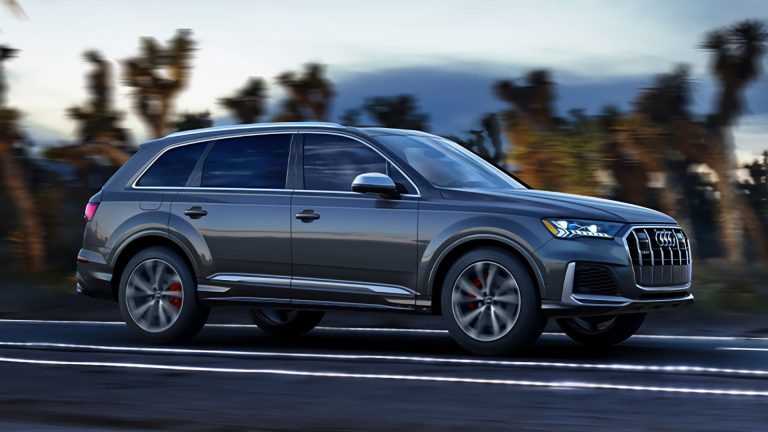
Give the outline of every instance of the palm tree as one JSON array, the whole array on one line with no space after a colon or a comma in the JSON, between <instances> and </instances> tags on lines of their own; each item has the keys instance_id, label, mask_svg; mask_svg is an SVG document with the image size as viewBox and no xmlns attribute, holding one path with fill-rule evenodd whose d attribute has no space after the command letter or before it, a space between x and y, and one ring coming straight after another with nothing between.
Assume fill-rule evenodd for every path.
<instances>
[{"instance_id":1,"label":"palm tree","mask_svg":"<svg viewBox=\"0 0 768 432\"><path fill-rule=\"evenodd\" d=\"M718 139L708 162L718 176L717 189L720 194L719 216L727 260L740 263L744 258L744 226L754 231L758 228L743 195L737 192L735 171L737 167L735 149L731 130L744 108L743 95L745 89L761 74L761 66L768 39L768 30L762 21L746 20L727 28L715 30L706 35L702 48L712 53L711 70L719 82L716 110L711 117L711 126Z\"/></svg>"},{"instance_id":2,"label":"palm tree","mask_svg":"<svg viewBox=\"0 0 768 432\"><path fill-rule=\"evenodd\" d=\"M287 72L280 74L277 78L278 84L283 87L288 94L288 98L283 104L281 112L275 117L275 121L303 121L307 120L328 121L330 113L330 106L335 93L331 81L326 78L324 65L311 63L306 65L303 74L297 74L293 72Z\"/></svg>"},{"instance_id":3,"label":"palm tree","mask_svg":"<svg viewBox=\"0 0 768 432\"><path fill-rule=\"evenodd\" d=\"M175 131L181 131L205 128L212 127L213 122L208 111L201 112L186 112L181 114L178 119L174 124Z\"/></svg>"},{"instance_id":4,"label":"palm tree","mask_svg":"<svg viewBox=\"0 0 768 432\"><path fill-rule=\"evenodd\" d=\"M137 112L147 125L153 137L158 138L166 134L170 125L170 120L173 116L173 105L176 98L186 85L189 79L192 55L195 49L195 43L190 30L178 30L176 34L164 48L156 39L147 37L141 39L140 51L138 55L125 61L124 66L123 80L126 85L134 89L134 106Z\"/></svg>"},{"instance_id":5,"label":"palm tree","mask_svg":"<svg viewBox=\"0 0 768 432\"><path fill-rule=\"evenodd\" d=\"M250 78L246 83L244 87L236 91L233 96L219 99L219 103L227 109L236 118L239 123L245 124L257 122L261 116L265 113L266 89L266 84L262 78Z\"/></svg>"},{"instance_id":6,"label":"palm tree","mask_svg":"<svg viewBox=\"0 0 768 432\"><path fill-rule=\"evenodd\" d=\"M492 89L496 97L511 106L502 115L508 142L514 145L509 153L509 162L517 167L522 179L535 188L562 190L569 185L563 174L567 167L557 134L557 120L554 115L555 85L547 70L534 70L525 76L521 85L515 80L505 80L497 82Z\"/></svg>"},{"instance_id":7,"label":"palm tree","mask_svg":"<svg viewBox=\"0 0 768 432\"><path fill-rule=\"evenodd\" d=\"M418 103L415 97L411 95L400 95L392 97L375 97L367 99L363 107L369 117L381 126L389 128L408 129L427 131L429 130L429 116L419 111Z\"/></svg>"},{"instance_id":8,"label":"palm tree","mask_svg":"<svg viewBox=\"0 0 768 432\"><path fill-rule=\"evenodd\" d=\"M117 147L126 147L128 143L128 135L126 130L118 125L123 115L113 108L113 93L111 65L97 51L87 51L84 55L84 59L93 66L92 72L88 75L86 88L89 94L89 99L84 105L70 108L67 112L68 116L78 123L78 137L81 144L106 144Z\"/></svg>"}]
</instances>

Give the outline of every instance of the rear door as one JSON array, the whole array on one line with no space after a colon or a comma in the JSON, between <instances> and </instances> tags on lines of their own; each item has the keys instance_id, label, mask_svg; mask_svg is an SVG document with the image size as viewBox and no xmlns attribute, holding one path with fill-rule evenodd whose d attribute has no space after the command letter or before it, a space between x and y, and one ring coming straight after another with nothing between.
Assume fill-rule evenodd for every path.
<instances>
[{"instance_id":1,"label":"rear door","mask_svg":"<svg viewBox=\"0 0 768 432\"><path fill-rule=\"evenodd\" d=\"M412 307L415 303L417 256L417 233L418 199L417 190L400 171L370 145L352 137L328 133L307 133L298 135L303 139L302 153L303 167L298 183L304 187L295 191L292 208L293 288L293 304L324 304L330 306ZM401 186L403 194L397 199L351 192L351 183L358 174L376 172L390 175Z\"/></svg>"},{"instance_id":2,"label":"rear door","mask_svg":"<svg viewBox=\"0 0 768 432\"><path fill-rule=\"evenodd\" d=\"M246 297L251 300L278 301L290 299L291 258L290 221L291 190L286 187L292 132L273 133L218 139L207 150L186 187L181 189L171 205L170 229L189 242L199 254L202 263L200 271L200 290L209 292L206 297L216 297L219 292L227 297Z\"/></svg>"}]
</instances>

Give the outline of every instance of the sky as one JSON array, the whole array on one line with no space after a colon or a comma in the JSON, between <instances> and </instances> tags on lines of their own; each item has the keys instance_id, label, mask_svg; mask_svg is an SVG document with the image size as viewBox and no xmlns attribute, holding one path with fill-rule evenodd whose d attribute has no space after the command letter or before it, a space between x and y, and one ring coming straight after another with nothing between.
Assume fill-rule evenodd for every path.
<instances>
[{"instance_id":1,"label":"sky","mask_svg":"<svg viewBox=\"0 0 768 432\"><path fill-rule=\"evenodd\" d=\"M708 72L708 54L697 47L706 32L748 18L768 19L768 0L518 1L389 0L385 1L335 0L317 1L203 0L19 0L29 19L19 19L6 9L0 10L0 43L20 49L19 57L6 63L10 104L24 112L24 126L35 141L43 143L71 140L75 124L65 116L65 109L85 101L84 78L89 69L81 57L86 49L97 49L119 69L121 61L137 53L139 36L152 36L164 42L179 28L191 29L199 44L189 85L176 102L178 111L209 110L220 125L231 121L215 100L230 94L251 76L264 77L270 84L270 103L275 104L282 98L273 78L285 70L298 70L309 61L325 63L338 92L334 113L360 105L366 97L407 93L416 94L436 133L455 134L475 128L482 113L502 110L505 105L494 99L489 88L496 80L519 78L531 69L549 68L558 84L558 110L562 114L575 107L594 113L607 103L627 108L639 89L650 84L654 74L670 71L677 63L691 64L695 87L694 111L703 114L712 109L715 86ZM748 90L748 110L735 133L740 159L749 161L768 147L768 79L764 76ZM125 122L138 142L147 138L146 128L130 109L130 88L117 86L117 106L128 112Z\"/></svg>"}]
</instances>

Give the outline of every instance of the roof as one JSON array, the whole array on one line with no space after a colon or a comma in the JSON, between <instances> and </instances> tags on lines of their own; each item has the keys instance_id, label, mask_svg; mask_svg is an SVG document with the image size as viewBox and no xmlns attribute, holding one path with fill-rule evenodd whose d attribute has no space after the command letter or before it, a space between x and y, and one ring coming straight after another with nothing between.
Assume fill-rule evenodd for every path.
<instances>
[{"instance_id":1,"label":"roof","mask_svg":"<svg viewBox=\"0 0 768 432\"><path fill-rule=\"evenodd\" d=\"M342 124L327 122L274 122L270 123L239 124L220 126L200 129L188 130L177 132L167 135L168 138L188 135L203 134L213 132L247 130L263 128L279 128L316 127L345 128Z\"/></svg>"}]
</instances>

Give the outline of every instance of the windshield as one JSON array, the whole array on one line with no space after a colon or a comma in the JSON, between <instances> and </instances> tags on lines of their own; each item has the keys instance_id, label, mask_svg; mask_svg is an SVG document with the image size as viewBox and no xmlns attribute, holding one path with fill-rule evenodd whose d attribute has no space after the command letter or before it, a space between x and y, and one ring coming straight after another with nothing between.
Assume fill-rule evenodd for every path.
<instances>
[{"instance_id":1,"label":"windshield","mask_svg":"<svg viewBox=\"0 0 768 432\"><path fill-rule=\"evenodd\" d=\"M436 136L404 135L386 135L376 137L379 142L404 160L415 170L434 186L441 188L504 189L526 189L523 185L472 152L449 140Z\"/></svg>"}]
</instances>

